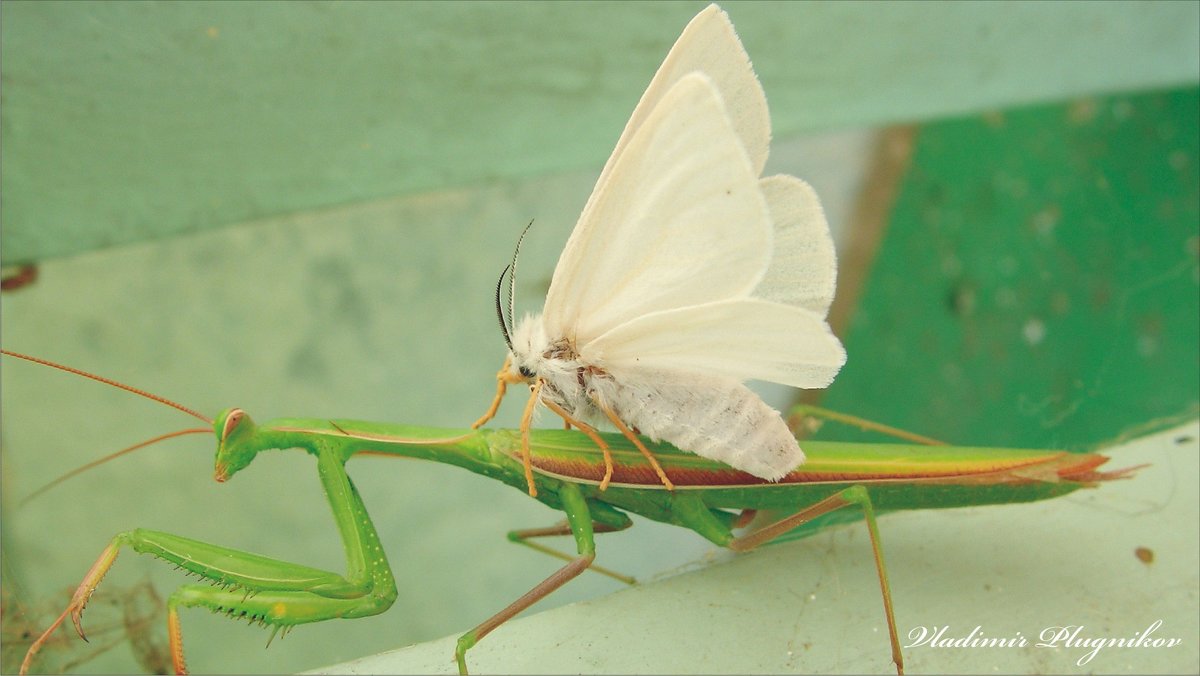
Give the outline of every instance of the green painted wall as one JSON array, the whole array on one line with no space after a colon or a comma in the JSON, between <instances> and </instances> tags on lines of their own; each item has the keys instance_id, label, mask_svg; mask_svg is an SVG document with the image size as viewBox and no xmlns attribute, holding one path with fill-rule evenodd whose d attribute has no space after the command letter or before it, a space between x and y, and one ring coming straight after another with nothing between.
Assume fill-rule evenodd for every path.
<instances>
[{"instance_id":1,"label":"green painted wall","mask_svg":"<svg viewBox=\"0 0 1200 676\"><path fill-rule=\"evenodd\" d=\"M704 3L457 3L31 2L3 2L3 262L12 264L290 213L422 191L595 166L606 156L632 105L679 30ZM1200 11L1195 3L1104 3L735 3L728 7L771 97L776 134L923 119L1000 105L1192 81L1200 74Z\"/></svg>"},{"instance_id":2,"label":"green painted wall","mask_svg":"<svg viewBox=\"0 0 1200 676\"><path fill-rule=\"evenodd\" d=\"M938 430L943 439L989 445L1085 449L1195 417L1200 411L1200 104L1200 90L1190 88L1146 94L1095 98L952 120L923 126L870 281L849 325L847 347L850 358L824 403L915 430ZM840 439L854 433L840 428L829 433Z\"/></svg>"}]
</instances>

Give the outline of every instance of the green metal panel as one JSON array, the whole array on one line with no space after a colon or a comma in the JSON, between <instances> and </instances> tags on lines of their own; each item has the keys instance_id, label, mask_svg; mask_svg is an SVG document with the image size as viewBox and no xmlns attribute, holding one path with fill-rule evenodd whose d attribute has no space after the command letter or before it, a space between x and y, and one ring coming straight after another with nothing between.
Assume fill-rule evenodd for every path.
<instances>
[{"instance_id":1,"label":"green metal panel","mask_svg":"<svg viewBox=\"0 0 1200 676\"><path fill-rule=\"evenodd\" d=\"M1018 109L924 126L866 294L854 315L847 340L849 362L824 401L828 405L960 443L1003 446L1089 448L1127 433L1140 432L1196 416L1200 391L1200 137L1200 91L1192 88L1148 94L1086 99L1069 104Z\"/></svg>"}]
</instances>

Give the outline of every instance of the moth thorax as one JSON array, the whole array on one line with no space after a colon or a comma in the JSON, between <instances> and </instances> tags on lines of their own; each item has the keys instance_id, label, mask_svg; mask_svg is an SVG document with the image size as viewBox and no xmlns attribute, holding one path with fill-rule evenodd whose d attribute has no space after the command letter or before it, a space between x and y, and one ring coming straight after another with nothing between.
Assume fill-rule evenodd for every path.
<instances>
[{"instance_id":1,"label":"moth thorax","mask_svg":"<svg viewBox=\"0 0 1200 676\"><path fill-rule=\"evenodd\" d=\"M573 346L565 337L550 344L543 353L543 358L565 361L573 361L577 359L578 355Z\"/></svg>"}]
</instances>

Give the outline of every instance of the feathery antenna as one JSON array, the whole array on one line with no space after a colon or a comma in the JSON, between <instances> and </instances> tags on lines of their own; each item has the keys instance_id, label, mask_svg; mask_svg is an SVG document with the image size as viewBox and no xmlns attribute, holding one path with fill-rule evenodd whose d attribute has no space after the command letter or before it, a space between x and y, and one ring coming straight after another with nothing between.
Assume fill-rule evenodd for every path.
<instances>
[{"instance_id":1,"label":"feathery antenna","mask_svg":"<svg viewBox=\"0 0 1200 676\"><path fill-rule=\"evenodd\" d=\"M516 245L511 263L503 270L497 283L495 299L497 315L505 341L510 351L514 348L511 339L511 332L515 327L514 319L515 289L516 271L520 248L523 241L534 221L532 219L523 230ZM507 315L505 314L501 296L501 291L505 274L509 274L510 283L508 290Z\"/></svg>"}]
</instances>

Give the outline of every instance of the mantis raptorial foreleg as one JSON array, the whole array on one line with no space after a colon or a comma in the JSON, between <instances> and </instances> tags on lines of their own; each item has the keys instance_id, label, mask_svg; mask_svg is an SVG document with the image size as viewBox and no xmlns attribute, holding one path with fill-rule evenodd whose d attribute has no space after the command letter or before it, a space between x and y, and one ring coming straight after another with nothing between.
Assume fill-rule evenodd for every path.
<instances>
[{"instance_id":1,"label":"mantis raptorial foreleg","mask_svg":"<svg viewBox=\"0 0 1200 676\"><path fill-rule=\"evenodd\" d=\"M138 529L116 535L84 578L64 613L30 648L21 671L26 672L38 650L69 614L82 638L81 614L90 596L115 561L122 546L164 559L222 588L193 584L177 589L168 602L168 625L173 663L177 673L186 673L178 615L179 607L206 607L213 611L250 618L284 631L295 625L335 618L351 618L378 614L391 606L397 595L395 582L376 532L363 504L345 469L342 453L320 449L317 454L320 479L342 537L347 560L347 573L343 575L215 545L162 532Z\"/></svg>"}]
</instances>

